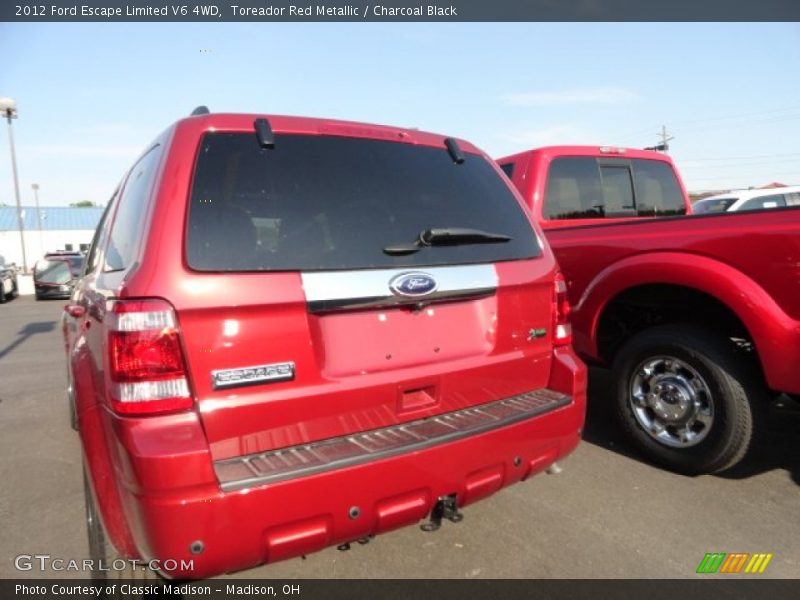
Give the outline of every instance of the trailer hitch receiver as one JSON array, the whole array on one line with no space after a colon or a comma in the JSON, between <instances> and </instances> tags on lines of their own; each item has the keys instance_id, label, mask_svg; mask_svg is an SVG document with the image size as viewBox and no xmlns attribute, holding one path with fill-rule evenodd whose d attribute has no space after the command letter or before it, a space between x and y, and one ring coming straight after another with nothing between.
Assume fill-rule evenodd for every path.
<instances>
[{"instance_id":1,"label":"trailer hitch receiver","mask_svg":"<svg viewBox=\"0 0 800 600\"><path fill-rule=\"evenodd\" d=\"M451 495L440 497L435 504L430 516L430 520L420 526L423 531L430 532L436 531L441 528L442 519L447 519L454 523L457 523L463 520L463 514L458 510L456 493Z\"/></svg>"}]
</instances>

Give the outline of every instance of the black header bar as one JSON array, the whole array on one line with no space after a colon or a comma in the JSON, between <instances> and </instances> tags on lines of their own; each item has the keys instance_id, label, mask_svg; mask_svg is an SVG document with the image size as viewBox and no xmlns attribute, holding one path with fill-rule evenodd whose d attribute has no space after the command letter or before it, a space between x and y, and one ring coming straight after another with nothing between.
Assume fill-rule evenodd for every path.
<instances>
[{"instance_id":1,"label":"black header bar","mask_svg":"<svg viewBox=\"0 0 800 600\"><path fill-rule=\"evenodd\" d=\"M187 582L112 580L101 582L80 579L0 580L0 596L5 600L88 600L100 598L122 600L181 598L185 600L323 600L412 600L416 599L457 600L488 600L494 598L513 600L615 600L619 598L647 598L651 600L717 600L796 599L800 587L797 580L766 580L710 575L704 578L689 580L445 580L297 580L221 579Z\"/></svg>"},{"instance_id":2,"label":"black header bar","mask_svg":"<svg viewBox=\"0 0 800 600\"><path fill-rule=\"evenodd\" d=\"M357 0L308 1L248 0L44 0L39 2L13 0L0 3L0 21L11 22L325 22L349 22L368 21L391 22L561 22L647 21L676 22L718 21L722 22L751 21L800 21L800 2L796 0L478 0Z\"/></svg>"}]
</instances>

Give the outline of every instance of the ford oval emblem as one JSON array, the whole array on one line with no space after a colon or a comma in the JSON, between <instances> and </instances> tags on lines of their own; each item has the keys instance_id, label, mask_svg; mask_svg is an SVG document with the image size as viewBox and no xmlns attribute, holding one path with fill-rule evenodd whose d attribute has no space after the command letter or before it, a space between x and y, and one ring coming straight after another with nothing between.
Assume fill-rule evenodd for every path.
<instances>
[{"instance_id":1,"label":"ford oval emblem","mask_svg":"<svg viewBox=\"0 0 800 600\"><path fill-rule=\"evenodd\" d=\"M421 272L411 272L401 274L395 277L390 281L389 285L394 294L410 297L415 297L424 296L435 292L438 286L437 282L431 275Z\"/></svg>"}]
</instances>

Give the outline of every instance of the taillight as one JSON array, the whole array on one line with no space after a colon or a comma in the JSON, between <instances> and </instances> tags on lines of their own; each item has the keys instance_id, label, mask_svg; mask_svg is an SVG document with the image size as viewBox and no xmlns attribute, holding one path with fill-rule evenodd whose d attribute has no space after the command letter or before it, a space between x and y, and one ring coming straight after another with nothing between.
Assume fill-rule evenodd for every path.
<instances>
[{"instance_id":1,"label":"taillight","mask_svg":"<svg viewBox=\"0 0 800 600\"><path fill-rule=\"evenodd\" d=\"M554 316L555 320L554 329L554 343L557 345L569 345L572 341L572 327L569 321L569 316L571 311L567 294L567 285L563 274L557 273L555 278L554 287Z\"/></svg>"},{"instance_id":2,"label":"taillight","mask_svg":"<svg viewBox=\"0 0 800 600\"><path fill-rule=\"evenodd\" d=\"M105 319L108 335L110 390L112 408L118 413L143 415L177 411L192 408L193 402L190 393L174 310L166 301L153 300L114 301Z\"/></svg>"}]
</instances>

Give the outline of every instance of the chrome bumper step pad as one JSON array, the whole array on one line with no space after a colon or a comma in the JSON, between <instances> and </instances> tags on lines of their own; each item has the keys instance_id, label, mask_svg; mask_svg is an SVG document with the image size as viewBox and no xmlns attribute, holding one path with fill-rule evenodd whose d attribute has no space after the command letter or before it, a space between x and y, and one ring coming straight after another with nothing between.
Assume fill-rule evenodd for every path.
<instances>
[{"instance_id":1,"label":"chrome bumper step pad","mask_svg":"<svg viewBox=\"0 0 800 600\"><path fill-rule=\"evenodd\" d=\"M356 465L419 450L471 436L523 421L569 404L572 397L547 389L539 389L525 394L432 417L383 428L276 450L216 461L214 467L223 491L232 491L291 479Z\"/></svg>"}]
</instances>

